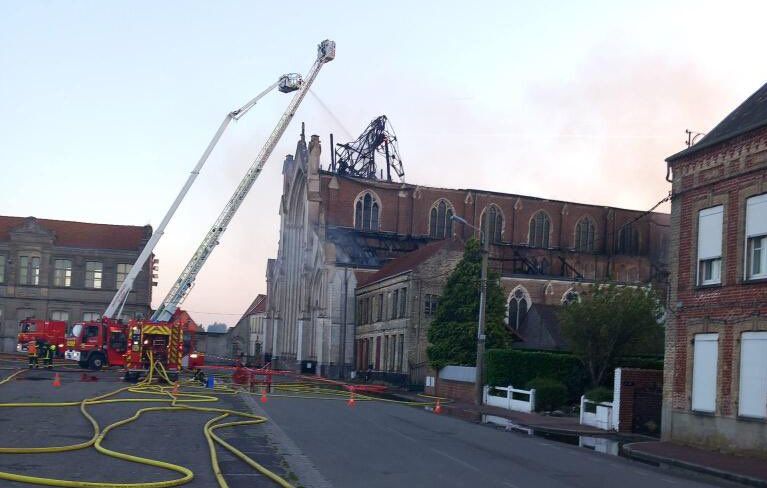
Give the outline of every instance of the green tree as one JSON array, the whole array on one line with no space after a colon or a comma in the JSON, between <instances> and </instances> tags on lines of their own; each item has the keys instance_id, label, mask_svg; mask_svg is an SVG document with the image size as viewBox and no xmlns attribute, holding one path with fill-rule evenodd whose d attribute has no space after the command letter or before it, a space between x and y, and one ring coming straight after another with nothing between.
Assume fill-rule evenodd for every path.
<instances>
[{"instance_id":1,"label":"green tree","mask_svg":"<svg viewBox=\"0 0 767 488\"><path fill-rule=\"evenodd\" d=\"M634 287L600 286L595 285L590 292L584 295L579 302L572 303L564 307L559 315L563 333L573 351L581 360L589 373L592 387L600 386L608 371L613 368L619 358L634 354L659 353L662 349L664 329L659 320L663 314L660 300L652 290Z\"/></svg>"},{"instance_id":2,"label":"green tree","mask_svg":"<svg viewBox=\"0 0 767 488\"><path fill-rule=\"evenodd\" d=\"M439 302L435 317L428 331L429 344L427 351L430 365L435 369L439 369L449 364L458 365L474 365L476 361L476 351L481 271L481 251L479 242L475 239L471 239L466 244L463 257L449 277ZM486 321L487 348L504 348L512 341L510 335L504 324L505 306L504 294L498 273L488 271Z\"/></svg>"}]
</instances>

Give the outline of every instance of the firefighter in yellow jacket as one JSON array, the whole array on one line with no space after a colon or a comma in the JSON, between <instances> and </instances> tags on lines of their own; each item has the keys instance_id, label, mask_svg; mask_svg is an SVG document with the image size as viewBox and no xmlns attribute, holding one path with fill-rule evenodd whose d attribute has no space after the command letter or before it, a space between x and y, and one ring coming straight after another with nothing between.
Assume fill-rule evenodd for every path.
<instances>
[{"instance_id":1,"label":"firefighter in yellow jacket","mask_svg":"<svg viewBox=\"0 0 767 488\"><path fill-rule=\"evenodd\" d=\"M45 365L47 369L52 369L52 362L56 352L56 344L52 344L48 346L44 346L45 350L44 351L44 359Z\"/></svg>"}]
</instances>

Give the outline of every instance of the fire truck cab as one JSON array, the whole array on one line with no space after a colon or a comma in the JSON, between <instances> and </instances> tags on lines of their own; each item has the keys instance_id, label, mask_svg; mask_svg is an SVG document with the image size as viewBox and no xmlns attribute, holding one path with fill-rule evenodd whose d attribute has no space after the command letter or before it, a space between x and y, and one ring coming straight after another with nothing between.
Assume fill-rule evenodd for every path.
<instances>
[{"instance_id":1,"label":"fire truck cab","mask_svg":"<svg viewBox=\"0 0 767 488\"><path fill-rule=\"evenodd\" d=\"M27 318L19 322L19 330L16 349L19 352L26 352L28 342L35 341L47 345L57 345L57 356L61 357L64 353L65 340L67 328L67 323L63 321L48 321L37 319Z\"/></svg>"},{"instance_id":2,"label":"fire truck cab","mask_svg":"<svg viewBox=\"0 0 767 488\"><path fill-rule=\"evenodd\" d=\"M125 365L124 356L127 350L127 326L117 321L106 320L102 322L90 322L76 323L73 327L71 335L67 337L67 349L65 353L65 359L77 361L80 367L98 370L107 365L120 366Z\"/></svg>"}]
</instances>

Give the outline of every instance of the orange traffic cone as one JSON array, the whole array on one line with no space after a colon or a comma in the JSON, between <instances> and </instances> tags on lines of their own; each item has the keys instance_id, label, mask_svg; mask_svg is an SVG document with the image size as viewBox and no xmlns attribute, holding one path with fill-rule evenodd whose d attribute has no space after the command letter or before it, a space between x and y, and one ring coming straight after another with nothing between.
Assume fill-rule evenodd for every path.
<instances>
[{"instance_id":1,"label":"orange traffic cone","mask_svg":"<svg viewBox=\"0 0 767 488\"><path fill-rule=\"evenodd\" d=\"M440 400L438 398L437 400L434 409L435 414L439 414L442 412L442 408L440 404Z\"/></svg>"},{"instance_id":2,"label":"orange traffic cone","mask_svg":"<svg viewBox=\"0 0 767 488\"><path fill-rule=\"evenodd\" d=\"M353 407L354 406L356 402L355 399L355 394L353 389L351 392L351 395L347 403L349 407Z\"/></svg>"},{"instance_id":3,"label":"orange traffic cone","mask_svg":"<svg viewBox=\"0 0 767 488\"><path fill-rule=\"evenodd\" d=\"M178 382L175 382L172 390L172 394L175 396L178 395L179 386Z\"/></svg>"},{"instance_id":4,"label":"orange traffic cone","mask_svg":"<svg viewBox=\"0 0 767 488\"><path fill-rule=\"evenodd\" d=\"M264 390L262 390L262 393L260 399L261 403L267 403L267 398L266 391Z\"/></svg>"},{"instance_id":5,"label":"orange traffic cone","mask_svg":"<svg viewBox=\"0 0 767 488\"><path fill-rule=\"evenodd\" d=\"M60 377L59 373L55 373L54 381L53 381L52 385L55 387L60 387L61 385Z\"/></svg>"}]
</instances>

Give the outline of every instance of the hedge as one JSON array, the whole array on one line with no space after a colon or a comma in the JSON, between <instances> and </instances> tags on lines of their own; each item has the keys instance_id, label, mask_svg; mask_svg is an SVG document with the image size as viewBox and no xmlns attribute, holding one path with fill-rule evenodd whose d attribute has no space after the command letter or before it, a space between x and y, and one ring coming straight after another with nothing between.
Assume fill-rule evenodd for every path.
<instances>
[{"instance_id":1,"label":"hedge","mask_svg":"<svg viewBox=\"0 0 767 488\"><path fill-rule=\"evenodd\" d=\"M568 392L566 387L562 382L549 378L541 378L539 377L532 380L525 385L525 389L535 389L535 411L553 411L558 409L567 403L568 397Z\"/></svg>"},{"instance_id":2,"label":"hedge","mask_svg":"<svg viewBox=\"0 0 767 488\"><path fill-rule=\"evenodd\" d=\"M492 349L486 352L485 370L487 383L493 386L503 386L512 385L518 388L537 378L550 378L561 382L566 386L570 401L576 401L589 385L589 373L579 358L569 353L533 351L510 349ZM663 358L631 357L620 359L616 367L652 369L663 369ZM612 369L605 377L604 386L611 387L613 379Z\"/></svg>"}]
</instances>

